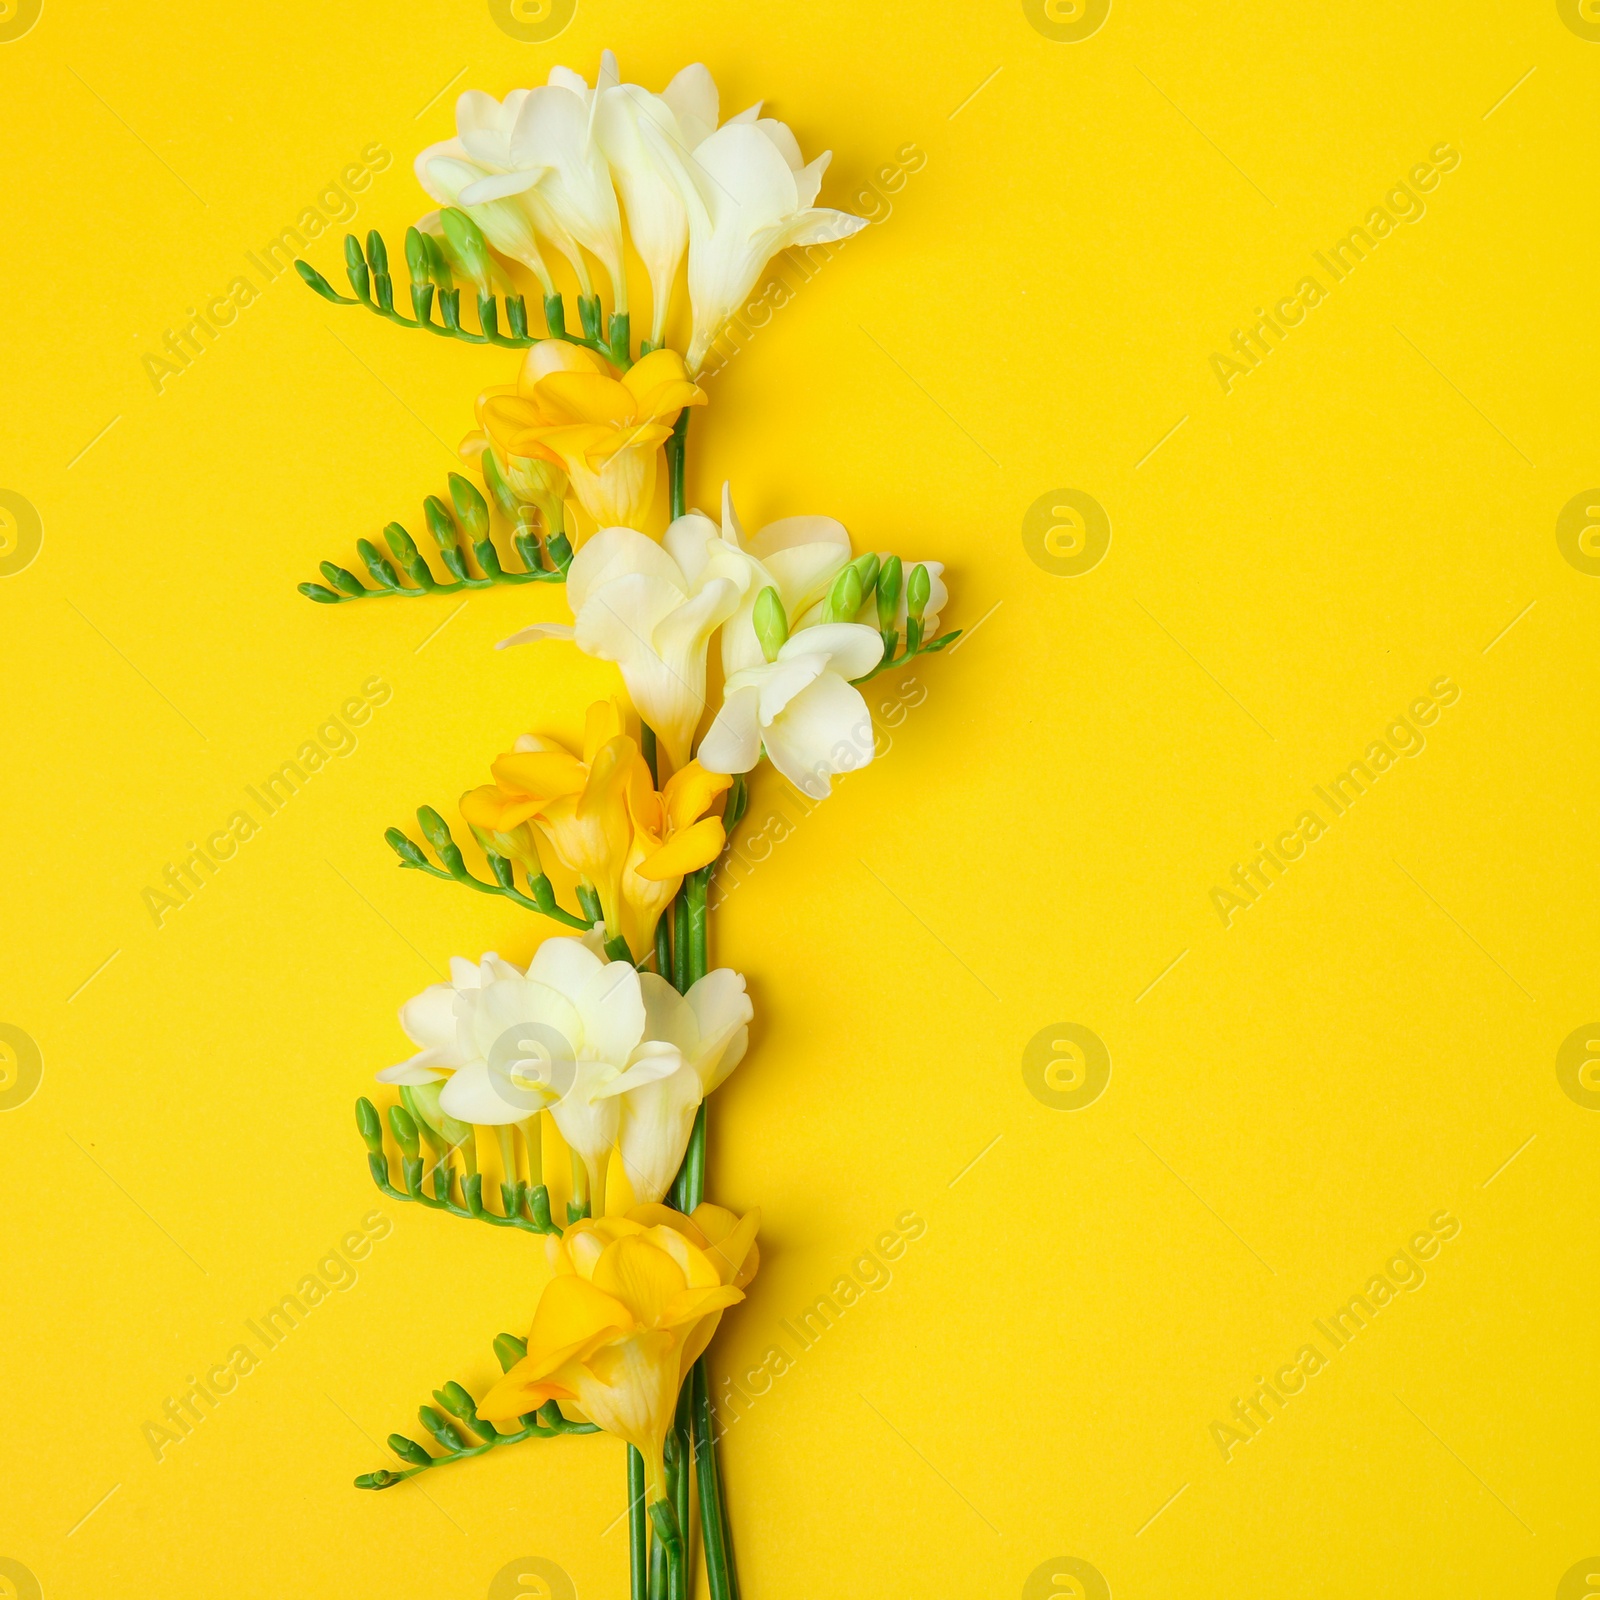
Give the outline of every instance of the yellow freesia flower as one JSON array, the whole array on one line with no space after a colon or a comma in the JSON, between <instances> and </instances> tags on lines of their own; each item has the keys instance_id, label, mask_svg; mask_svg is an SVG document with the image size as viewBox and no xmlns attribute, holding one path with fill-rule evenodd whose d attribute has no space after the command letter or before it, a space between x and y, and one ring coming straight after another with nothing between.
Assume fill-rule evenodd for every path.
<instances>
[{"instance_id":1,"label":"yellow freesia flower","mask_svg":"<svg viewBox=\"0 0 1600 1600\"><path fill-rule=\"evenodd\" d=\"M565 468L574 495L599 527L623 526L642 530L654 496L660 451L684 406L706 404L706 395L689 379L681 355L669 349L653 350L620 376L608 361L584 347L559 339L546 339L529 348L515 386L488 390L478 399L478 420L506 458L545 459Z\"/></svg>"},{"instance_id":2,"label":"yellow freesia flower","mask_svg":"<svg viewBox=\"0 0 1600 1600\"><path fill-rule=\"evenodd\" d=\"M526 1353L479 1403L478 1413L488 1421L509 1423L551 1400L638 1448L646 1463L648 1502L666 1499L663 1450L683 1381L715 1332L723 1310L739 1301L758 1268L758 1210L740 1218L724 1208L702 1203L689 1217L660 1204L635 1207L623 1215L581 1220L545 1243L554 1273L536 1307Z\"/></svg>"},{"instance_id":3,"label":"yellow freesia flower","mask_svg":"<svg viewBox=\"0 0 1600 1600\"><path fill-rule=\"evenodd\" d=\"M637 744L627 733L622 705L612 700L590 706L581 759L551 739L529 733L490 766L495 782L468 792L460 802L466 822L487 833L507 834L531 819L544 833L561 862L597 893L608 937L623 937L637 962L651 949L660 915L680 887L683 875L715 861L726 839L721 819L705 814L732 780L689 762L658 794Z\"/></svg>"}]
</instances>

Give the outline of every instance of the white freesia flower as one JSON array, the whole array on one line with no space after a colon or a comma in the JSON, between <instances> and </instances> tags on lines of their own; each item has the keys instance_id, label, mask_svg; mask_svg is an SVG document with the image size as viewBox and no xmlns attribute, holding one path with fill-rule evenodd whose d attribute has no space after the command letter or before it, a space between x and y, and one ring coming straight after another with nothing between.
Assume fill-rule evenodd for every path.
<instances>
[{"instance_id":1,"label":"white freesia flower","mask_svg":"<svg viewBox=\"0 0 1600 1600\"><path fill-rule=\"evenodd\" d=\"M732 120L704 138L684 163L689 234L688 282L693 313L693 333L687 360L691 374L698 371L726 324L750 294L771 258L786 247L840 240L866 226L866 219L814 205L831 152L805 165L797 141L788 126L771 118Z\"/></svg>"},{"instance_id":2,"label":"white freesia flower","mask_svg":"<svg viewBox=\"0 0 1600 1600\"><path fill-rule=\"evenodd\" d=\"M675 1072L634 1089L624 1099L619 1148L625 1170L641 1204L658 1200L666 1193L682 1163L699 1105L736 1067L745 1054L752 1011L743 976L729 969L715 969L681 995L660 976L644 972L640 978L647 1014L647 1036L676 1045L683 1062Z\"/></svg>"},{"instance_id":3,"label":"white freesia flower","mask_svg":"<svg viewBox=\"0 0 1600 1600\"><path fill-rule=\"evenodd\" d=\"M538 243L541 239L555 247L571 264L588 293L587 267L577 244L533 187L500 197L466 199L466 192L485 178L521 171L513 140L518 116L530 90L513 90L502 103L483 91L472 90L462 93L456 107L458 137L424 148L415 159L415 171L423 189L441 204L458 205L476 220L494 247L531 267L547 295L556 289Z\"/></svg>"},{"instance_id":4,"label":"white freesia flower","mask_svg":"<svg viewBox=\"0 0 1600 1600\"><path fill-rule=\"evenodd\" d=\"M502 103L480 91L466 91L457 102L458 138L426 148L417 158L418 177L433 197L466 208L496 245L489 226L509 227L506 213L485 220L484 214L494 203L517 199L539 234L558 247L572 265L584 296L594 293L580 245L600 259L610 277L616 311L627 310L621 223L608 167L596 141L591 119L595 93L578 75L557 67L545 87L511 92ZM601 88L615 84L615 60L602 66ZM550 293L547 272L540 279Z\"/></svg>"},{"instance_id":5,"label":"white freesia flower","mask_svg":"<svg viewBox=\"0 0 1600 1600\"><path fill-rule=\"evenodd\" d=\"M535 624L502 641L501 648L546 638L572 639L586 654L618 663L636 711L654 731L674 771L691 760L694 734L705 709L707 655L710 636L736 609L747 575L741 563L717 560L697 526L687 517L675 520L660 544L635 530L618 527L601 529L580 548L568 571L566 590L576 624Z\"/></svg>"},{"instance_id":6,"label":"white freesia flower","mask_svg":"<svg viewBox=\"0 0 1600 1600\"><path fill-rule=\"evenodd\" d=\"M702 64L684 67L658 95L637 85L621 83L600 93L595 132L623 198L630 234L652 285L652 344L662 345L676 277L688 243L689 221L685 195L694 185L686 166L696 148L717 128L720 98L713 78ZM759 103L731 121L752 122L759 114Z\"/></svg>"},{"instance_id":7,"label":"white freesia flower","mask_svg":"<svg viewBox=\"0 0 1600 1600\"><path fill-rule=\"evenodd\" d=\"M698 748L698 760L708 772L745 773L757 764L763 745L774 766L804 793L819 798L830 793L832 775L863 768L873 758L874 734L866 702L852 681L871 671L883 657L883 638L874 628L854 623L824 623L792 634L773 660L739 670L727 678L723 705Z\"/></svg>"},{"instance_id":8,"label":"white freesia flower","mask_svg":"<svg viewBox=\"0 0 1600 1600\"><path fill-rule=\"evenodd\" d=\"M477 1059L470 1013L481 989L503 978L520 976L517 969L490 951L478 965L458 956L451 959L451 982L432 985L400 1007L399 1019L403 1031L420 1049L406 1061L378 1072L377 1081L391 1084L418 1086L442 1080Z\"/></svg>"}]
</instances>

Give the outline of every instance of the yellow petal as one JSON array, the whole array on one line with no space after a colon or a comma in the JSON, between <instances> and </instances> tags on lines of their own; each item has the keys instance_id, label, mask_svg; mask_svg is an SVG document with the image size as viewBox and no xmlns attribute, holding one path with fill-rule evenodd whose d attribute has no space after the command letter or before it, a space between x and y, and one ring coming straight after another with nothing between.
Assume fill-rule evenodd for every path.
<instances>
[{"instance_id":1,"label":"yellow petal","mask_svg":"<svg viewBox=\"0 0 1600 1600\"><path fill-rule=\"evenodd\" d=\"M461 815L469 824L492 831L508 832L537 813L541 802L523 795L511 795L493 785L484 785L469 791L460 798Z\"/></svg>"},{"instance_id":2,"label":"yellow petal","mask_svg":"<svg viewBox=\"0 0 1600 1600\"><path fill-rule=\"evenodd\" d=\"M634 1208L627 1213L628 1218L647 1229L661 1227L671 1229L686 1238L699 1249L704 1249L706 1242L704 1235L691 1217L661 1203L647 1203Z\"/></svg>"},{"instance_id":3,"label":"yellow petal","mask_svg":"<svg viewBox=\"0 0 1600 1600\"><path fill-rule=\"evenodd\" d=\"M553 373L562 371L596 373L609 377L615 377L615 369L595 352L565 340L545 339L532 346L523 360L519 373L517 386L520 392L528 392L535 385Z\"/></svg>"},{"instance_id":4,"label":"yellow petal","mask_svg":"<svg viewBox=\"0 0 1600 1600\"><path fill-rule=\"evenodd\" d=\"M629 1330L636 1322L627 1305L580 1275L554 1277L545 1287L534 1316L525 1361L531 1364L524 1376L541 1377L597 1339Z\"/></svg>"},{"instance_id":5,"label":"yellow petal","mask_svg":"<svg viewBox=\"0 0 1600 1600\"><path fill-rule=\"evenodd\" d=\"M704 815L717 795L727 790L733 781L730 775L707 772L697 761L691 761L669 779L662 792L670 821L674 827L683 827Z\"/></svg>"},{"instance_id":6,"label":"yellow petal","mask_svg":"<svg viewBox=\"0 0 1600 1600\"><path fill-rule=\"evenodd\" d=\"M566 421L615 425L632 421L636 414L637 402L631 388L612 378L593 373L559 372L542 379L536 386L536 400L545 415Z\"/></svg>"},{"instance_id":7,"label":"yellow petal","mask_svg":"<svg viewBox=\"0 0 1600 1600\"><path fill-rule=\"evenodd\" d=\"M608 1247L595 1269L593 1287L627 1308L640 1324L658 1327L669 1303L687 1287L684 1273L666 1253L637 1236L628 1236Z\"/></svg>"},{"instance_id":8,"label":"yellow petal","mask_svg":"<svg viewBox=\"0 0 1600 1600\"><path fill-rule=\"evenodd\" d=\"M710 817L672 834L663 846L649 854L635 869L640 877L657 882L681 877L714 861L721 852L725 841L725 833L721 819Z\"/></svg>"},{"instance_id":9,"label":"yellow petal","mask_svg":"<svg viewBox=\"0 0 1600 1600\"><path fill-rule=\"evenodd\" d=\"M585 713L584 760L589 763L593 762L604 744L628 731L625 708L618 697L592 702Z\"/></svg>"},{"instance_id":10,"label":"yellow petal","mask_svg":"<svg viewBox=\"0 0 1600 1600\"><path fill-rule=\"evenodd\" d=\"M722 1207L703 1202L693 1213L693 1218L707 1239L707 1253L722 1273L723 1280L741 1287L753 1278L759 1260L754 1243L760 1220L760 1209L754 1209L741 1219Z\"/></svg>"},{"instance_id":11,"label":"yellow petal","mask_svg":"<svg viewBox=\"0 0 1600 1600\"><path fill-rule=\"evenodd\" d=\"M557 1376L536 1380L518 1376L520 1363L495 1383L478 1405L478 1414L488 1421L509 1423L534 1410L550 1399L571 1400L576 1398L575 1391Z\"/></svg>"},{"instance_id":12,"label":"yellow petal","mask_svg":"<svg viewBox=\"0 0 1600 1600\"><path fill-rule=\"evenodd\" d=\"M538 752L511 752L497 758L491 765L491 771L500 786L508 791L541 799L581 792L588 777L585 765L566 752L553 750Z\"/></svg>"},{"instance_id":13,"label":"yellow petal","mask_svg":"<svg viewBox=\"0 0 1600 1600\"><path fill-rule=\"evenodd\" d=\"M689 1288L674 1296L667 1308L661 1327L671 1328L689 1325L712 1313L739 1302L745 1298L743 1291L728 1284L701 1288Z\"/></svg>"}]
</instances>

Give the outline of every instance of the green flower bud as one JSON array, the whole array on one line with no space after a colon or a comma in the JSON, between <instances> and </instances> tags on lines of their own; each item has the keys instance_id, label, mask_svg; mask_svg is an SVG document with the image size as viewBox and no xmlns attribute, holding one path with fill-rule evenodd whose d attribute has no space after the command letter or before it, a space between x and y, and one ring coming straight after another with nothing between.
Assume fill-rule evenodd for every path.
<instances>
[{"instance_id":1,"label":"green flower bud","mask_svg":"<svg viewBox=\"0 0 1600 1600\"><path fill-rule=\"evenodd\" d=\"M458 534L456 525L449 510L440 497L429 495L424 502L425 515L430 532L442 550L453 550L458 548Z\"/></svg>"},{"instance_id":2,"label":"green flower bud","mask_svg":"<svg viewBox=\"0 0 1600 1600\"><path fill-rule=\"evenodd\" d=\"M387 1442L395 1454L410 1465L421 1466L431 1466L434 1460L423 1447L405 1436L394 1433L389 1436Z\"/></svg>"},{"instance_id":3,"label":"green flower bud","mask_svg":"<svg viewBox=\"0 0 1600 1600\"><path fill-rule=\"evenodd\" d=\"M449 478L450 495L461 526L474 543L487 537L490 525L488 507L484 497L468 479L457 473L450 473Z\"/></svg>"},{"instance_id":4,"label":"green flower bud","mask_svg":"<svg viewBox=\"0 0 1600 1600\"><path fill-rule=\"evenodd\" d=\"M453 845L453 840L450 830L438 812L431 807L423 806L417 812L419 824L428 842L438 849Z\"/></svg>"},{"instance_id":5,"label":"green flower bud","mask_svg":"<svg viewBox=\"0 0 1600 1600\"><path fill-rule=\"evenodd\" d=\"M895 628L902 580L902 564L899 556L891 555L883 565L877 580L877 612L880 629L886 631Z\"/></svg>"},{"instance_id":6,"label":"green flower bud","mask_svg":"<svg viewBox=\"0 0 1600 1600\"><path fill-rule=\"evenodd\" d=\"M374 273L389 273L389 262L385 243L378 231L374 229L369 231L367 238L367 257Z\"/></svg>"},{"instance_id":7,"label":"green flower bud","mask_svg":"<svg viewBox=\"0 0 1600 1600\"><path fill-rule=\"evenodd\" d=\"M355 1105L359 1132L369 1152L376 1154L383 1154L383 1138L380 1118L375 1106L368 1098L360 1097Z\"/></svg>"},{"instance_id":8,"label":"green flower bud","mask_svg":"<svg viewBox=\"0 0 1600 1600\"><path fill-rule=\"evenodd\" d=\"M328 561L324 561L319 564L319 568L323 575L333 587L347 595L358 596L367 593L365 587L351 572Z\"/></svg>"},{"instance_id":9,"label":"green flower bud","mask_svg":"<svg viewBox=\"0 0 1600 1600\"><path fill-rule=\"evenodd\" d=\"M502 1333L494 1339L493 1348L504 1373L508 1371L526 1356L526 1341L508 1333Z\"/></svg>"},{"instance_id":10,"label":"green flower bud","mask_svg":"<svg viewBox=\"0 0 1600 1600\"><path fill-rule=\"evenodd\" d=\"M423 236L419 230L414 226L407 229L405 241L405 252L409 274L414 283L420 284L430 278L430 255Z\"/></svg>"},{"instance_id":11,"label":"green flower bud","mask_svg":"<svg viewBox=\"0 0 1600 1600\"><path fill-rule=\"evenodd\" d=\"M476 1404L471 1394L458 1383L452 1381L446 1384L443 1389L434 1391L434 1398L444 1410L460 1420L471 1423L476 1416Z\"/></svg>"},{"instance_id":12,"label":"green flower bud","mask_svg":"<svg viewBox=\"0 0 1600 1600\"><path fill-rule=\"evenodd\" d=\"M386 1469L382 1469L376 1472L360 1475L354 1481L354 1486L360 1489L381 1490L404 1481L403 1476Z\"/></svg>"},{"instance_id":13,"label":"green flower bud","mask_svg":"<svg viewBox=\"0 0 1600 1600\"><path fill-rule=\"evenodd\" d=\"M465 1440L453 1423L448 1422L432 1407L424 1405L419 1408L419 1419L434 1438L445 1450L455 1453L465 1448Z\"/></svg>"},{"instance_id":14,"label":"green flower bud","mask_svg":"<svg viewBox=\"0 0 1600 1600\"><path fill-rule=\"evenodd\" d=\"M415 564L419 558L419 552L414 541L404 527L396 522L392 522L383 529L386 542L396 559L408 567Z\"/></svg>"},{"instance_id":15,"label":"green flower bud","mask_svg":"<svg viewBox=\"0 0 1600 1600\"><path fill-rule=\"evenodd\" d=\"M908 616L920 622L931 593L931 580L925 566L918 564L911 572L907 585L907 600Z\"/></svg>"},{"instance_id":16,"label":"green flower bud","mask_svg":"<svg viewBox=\"0 0 1600 1600\"><path fill-rule=\"evenodd\" d=\"M307 286L324 298L334 303L340 303L346 299L336 292L323 276L303 260L296 259L294 264L298 273Z\"/></svg>"},{"instance_id":17,"label":"green flower bud","mask_svg":"<svg viewBox=\"0 0 1600 1600\"><path fill-rule=\"evenodd\" d=\"M448 251L464 276L471 280L481 294L489 292L492 269L492 262L487 241L482 231L468 213L456 207L447 207L440 212L440 219Z\"/></svg>"},{"instance_id":18,"label":"green flower bud","mask_svg":"<svg viewBox=\"0 0 1600 1600\"><path fill-rule=\"evenodd\" d=\"M304 582L297 585L297 592L316 603L329 604L341 603L339 595L324 586L313 583Z\"/></svg>"},{"instance_id":19,"label":"green flower bud","mask_svg":"<svg viewBox=\"0 0 1600 1600\"><path fill-rule=\"evenodd\" d=\"M864 597L872 593L881 569L880 559L875 552L869 552L856 559L853 565L859 573Z\"/></svg>"},{"instance_id":20,"label":"green flower bud","mask_svg":"<svg viewBox=\"0 0 1600 1600\"><path fill-rule=\"evenodd\" d=\"M834 580L824 609L823 620L831 623L852 621L863 603L864 595L861 576L855 565L851 564L845 567Z\"/></svg>"},{"instance_id":21,"label":"green flower bud","mask_svg":"<svg viewBox=\"0 0 1600 1600\"><path fill-rule=\"evenodd\" d=\"M781 598L775 587L767 585L758 596L753 609L753 625L765 658L769 663L775 660L781 648L788 638L788 622Z\"/></svg>"},{"instance_id":22,"label":"green flower bud","mask_svg":"<svg viewBox=\"0 0 1600 1600\"><path fill-rule=\"evenodd\" d=\"M386 830L384 837L389 846L401 857L402 861L414 866L426 866L426 858L422 850L399 829L392 827Z\"/></svg>"},{"instance_id":23,"label":"green flower bud","mask_svg":"<svg viewBox=\"0 0 1600 1600\"><path fill-rule=\"evenodd\" d=\"M388 1109L388 1119L391 1132L406 1156L414 1160L419 1157L419 1138L417 1126L411 1115L403 1106L395 1105Z\"/></svg>"},{"instance_id":24,"label":"green flower bud","mask_svg":"<svg viewBox=\"0 0 1600 1600\"><path fill-rule=\"evenodd\" d=\"M517 521L518 501L506 479L492 448L483 450L480 460L480 467L486 486L502 515L513 522Z\"/></svg>"}]
</instances>

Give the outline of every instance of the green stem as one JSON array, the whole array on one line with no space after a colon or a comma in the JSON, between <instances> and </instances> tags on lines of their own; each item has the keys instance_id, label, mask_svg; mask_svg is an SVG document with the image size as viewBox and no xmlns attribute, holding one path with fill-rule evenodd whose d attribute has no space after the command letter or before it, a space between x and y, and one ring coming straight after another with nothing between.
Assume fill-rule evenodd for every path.
<instances>
[{"instance_id":1,"label":"green stem","mask_svg":"<svg viewBox=\"0 0 1600 1600\"><path fill-rule=\"evenodd\" d=\"M685 474L686 437L690 412L686 407L681 412L665 447L668 467L670 514L674 520L686 513Z\"/></svg>"},{"instance_id":2,"label":"green stem","mask_svg":"<svg viewBox=\"0 0 1600 1600\"><path fill-rule=\"evenodd\" d=\"M630 1600L648 1600L648 1527L645 1505L645 1468L643 1458L638 1450L630 1445L627 1451L627 1480L630 1553Z\"/></svg>"},{"instance_id":3,"label":"green stem","mask_svg":"<svg viewBox=\"0 0 1600 1600\"><path fill-rule=\"evenodd\" d=\"M673 1431L669 1442L668 1481L674 1504L674 1508L683 1543L686 1567L692 1561L690 1512L691 1496L691 1476L692 1377L681 1386Z\"/></svg>"},{"instance_id":4,"label":"green stem","mask_svg":"<svg viewBox=\"0 0 1600 1600\"><path fill-rule=\"evenodd\" d=\"M706 1358L702 1355L691 1372L695 1467L699 1493L700 1518L710 1596L712 1600L737 1600L737 1582L734 1569L717 1451Z\"/></svg>"},{"instance_id":5,"label":"green stem","mask_svg":"<svg viewBox=\"0 0 1600 1600\"><path fill-rule=\"evenodd\" d=\"M681 994L689 988L688 973L690 955L689 948L689 916L687 896L681 890L673 903L674 930L673 971L671 981Z\"/></svg>"},{"instance_id":6,"label":"green stem","mask_svg":"<svg viewBox=\"0 0 1600 1600\"><path fill-rule=\"evenodd\" d=\"M666 1600L688 1600L685 1576L684 1544L671 1499L654 1501L649 1507L649 1514L664 1556L667 1577Z\"/></svg>"}]
</instances>

